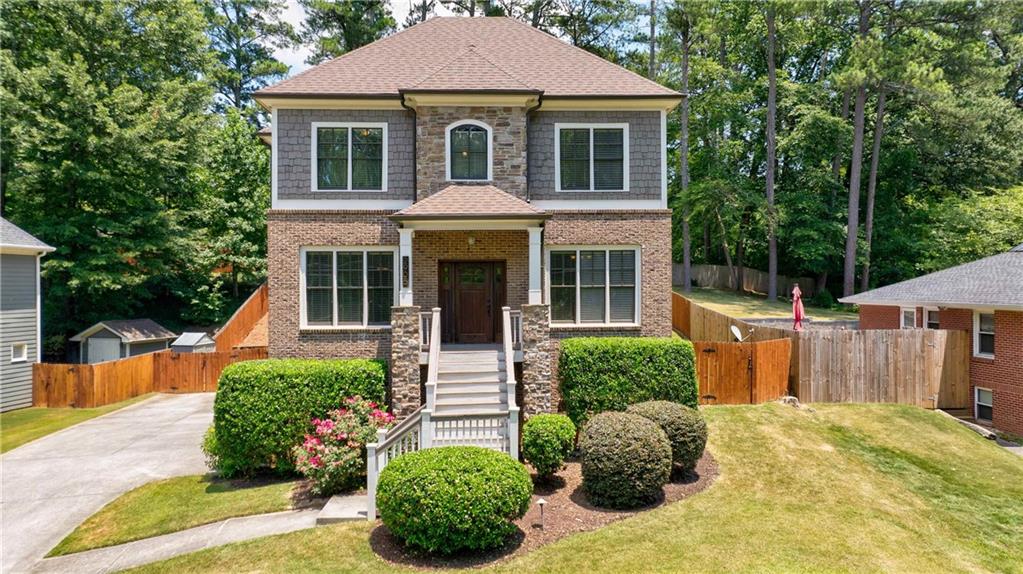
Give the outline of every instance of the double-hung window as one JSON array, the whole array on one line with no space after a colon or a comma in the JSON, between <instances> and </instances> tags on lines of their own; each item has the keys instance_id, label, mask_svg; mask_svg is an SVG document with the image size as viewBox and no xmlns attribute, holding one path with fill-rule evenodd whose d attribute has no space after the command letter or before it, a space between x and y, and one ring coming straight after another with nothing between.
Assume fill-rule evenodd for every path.
<instances>
[{"instance_id":1,"label":"double-hung window","mask_svg":"<svg viewBox=\"0 0 1023 574\"><path fill-rule=\"evenodd\" d=\"M993 420L993 393L990 389L975 387L975 419L987 421L989 422Z\"/></svg>"},{"instance_id":2,"label":"double-hung window","mask_svg":"<svg viewBox=\"0 0 1023 574\"><path fill-rule=\"evenodd\" d=\"M397 294L394 280L396 250L389 248L343 249L310 248L304 250L302 262L303 294L303 325L309 327L327 327L389 325L391 308L395 303Z\"/></svg>"},{"instance_id":3,"label":"double-hung window","mask_svg":"<svg viewBox=\"0 0 1023 574\"><path fill-rule=\"evenodd\" d=\"M447 179L453 181L487 181L492 179L490 158L491 152L491 131L488 125L481 122L466 120L448 126L446 136L447 140Z\"/></svg>"},{"instance_id":4,"label":"double-hung window","mask_svg":"<svg viewBox=\"0 0 1023 574\"><path fill-rule=\"evenodd\" d=\"M386 123L370 123L364 124L352 123L314 122L312 136L312 184L315 191L385 191L387 154L386 148L387 132Z\"/></svg>"},{"instance_id":5,"label":"double-hung window","mask_svg":"<svg viewBox=\"0 0 1023 574\"><path fill-rule=\"evenodd\" d=\"M548 283L552 322L564 324L587 324L638 323L637 312L638 286L637 275L639 251L635 248L596 248L583 247L572 249L555 249L548 252Z\"/></svg>"},{"instance_id":6,"label":"double-hung window","mask_svg":"<svg viewBox=\"0 0 1023 574\"><path fill-rule=\"evenodd\" d=\"M900 311L900 328L905 329L912 329L916 328L916 308L912 307L903 307Z\"/></svg>"},{"instance_id":7,"label":"double-hung window","mask_svg":"<svg viewBox=\"0 0 1023 574\"><path fill-rule=\"evenodd\" d=\"M974 355L982 357L994 357L995 349L995 316L993 312L975 312L974 317Z\"/></svg>"},{"instance_id":8,"label":"double-hung window","mask_svg":"<svg viewBox=\"0 0 1023 574\"><path fill-rule=\"evenodd\" d=\"M629 165L628 124L559 124L555 124L556 166L556 191L628 191Z\"/></svg>"},{"instance_id":9,"label":"double-hung window","mask_svg":"<svg viewBox=\"0 0 1023 574\"><path fill-rule=\"evenodd\" d=\"M940 328L940 319L939 310L936 308L928 308L924 307L924 324L925 328L935 330Z\"/></svg>"}]
</instances>

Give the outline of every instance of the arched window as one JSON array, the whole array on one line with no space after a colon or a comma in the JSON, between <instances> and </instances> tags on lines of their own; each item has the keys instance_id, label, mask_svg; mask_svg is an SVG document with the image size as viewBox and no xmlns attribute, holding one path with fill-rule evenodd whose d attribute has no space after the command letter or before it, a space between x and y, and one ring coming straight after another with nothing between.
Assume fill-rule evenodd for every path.
<instances>
[{"instance_id":1,"label":"arched window","mask_svg":"<svg viewBox=\"0 0 1023 574\"><path fill-rule=\"evenodd\" d=\"M491 170L491 131L488 125L481 122L467 120L451 124L447 129L447 179L454 181L487 181L492 179Z\"/></svg>"}]
</instances>

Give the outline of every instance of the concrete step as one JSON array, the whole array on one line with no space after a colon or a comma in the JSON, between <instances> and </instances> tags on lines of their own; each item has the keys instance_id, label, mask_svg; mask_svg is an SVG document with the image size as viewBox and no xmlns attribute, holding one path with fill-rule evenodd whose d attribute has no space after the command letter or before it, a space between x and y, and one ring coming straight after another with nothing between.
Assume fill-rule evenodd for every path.
<instances>
[{"instance_id":1,"label":"concrete step","mask_svg":"<svg viewBox=\"0 0 1023 574\"><path fill-rule=\"evenodd\" d=\"M365 522L367 515L368 496L364 494L336 495L331 497L316 517L316 525L321 525L360 520Z\"/></svg>"},{"instance_id":2,"label":"concrete step","mask_svg":"<svg viewBox=\"0 0 1023 574\"><path fill-rule=\"evenodd\" d=\"M445 383L460 383L464 382L481 383L503 383L507 381L507 375L503 372L492 371L488 372L439 372L437 381L439 385Z\"/></svg>"}]
</instances>

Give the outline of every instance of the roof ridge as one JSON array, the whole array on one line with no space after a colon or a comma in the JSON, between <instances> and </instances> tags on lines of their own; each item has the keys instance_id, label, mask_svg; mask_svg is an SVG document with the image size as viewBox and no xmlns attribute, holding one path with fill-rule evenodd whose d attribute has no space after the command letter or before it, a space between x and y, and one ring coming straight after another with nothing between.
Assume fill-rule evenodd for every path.
<instances>
[{"instance_id":1,"label":"roof ridge","mask_svg":"<svg viewBox=\"0 0 1023 574\"><path fill-rule=\"evenodd\" d=\"M513 80L530 89L539 89L528 83L522 80L495 62L481 51L476 50L476 46L470 45L470 49L490 64Z\"/></svg>"},{"instance_id":2,"label":"roof ridge","mask_svg":"<svg viewBox=\"0 0 1023 574\"><path fill-rule=\"evenodd\" d=\"M623 65L617 64L561 39L545 31L511 17L505 16L493 17L496 18L503 18L515 23L541 35L546 38L554 41L563 46L566 46L582 53L591 59L594 59L604 65L609 65L616 68L619 68L643 80L648 83L663 89L678 93L674 90L627 68Z\"/></svg>"},{"instance_id":3,"label":"roof ridge","mask_svg":"<svg viewBox=\"0 0 1023 574\"><path fill-rule=\"evenodd\" d=\"M518 78L486 56L475 44L469 44L465 49L457 54L445 63L432 71L412 85L412 88L416 88L447 69L460 59L469 54L473 54L477 56L493 68L515 82L528 89L535 89L534 87Z\"/></svg>"}]
</instances>

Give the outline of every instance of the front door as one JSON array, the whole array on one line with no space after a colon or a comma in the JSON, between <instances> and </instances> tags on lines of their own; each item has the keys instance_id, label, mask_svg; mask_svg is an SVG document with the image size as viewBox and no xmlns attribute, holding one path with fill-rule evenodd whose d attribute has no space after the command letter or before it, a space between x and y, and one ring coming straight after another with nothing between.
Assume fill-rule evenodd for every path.
<instances>
[{"instance_id":1,"label":"front door","mask_svg":"<svg viewBox=\"0 0 1023 574\"><path fill-rule=\"evenodd\" d=\"M500 340L500 329L497 322L505 299L504 262L440 262L439 306L442 310L443 341L454 343L492 343Z\"/></svg>"}]
</instances>

